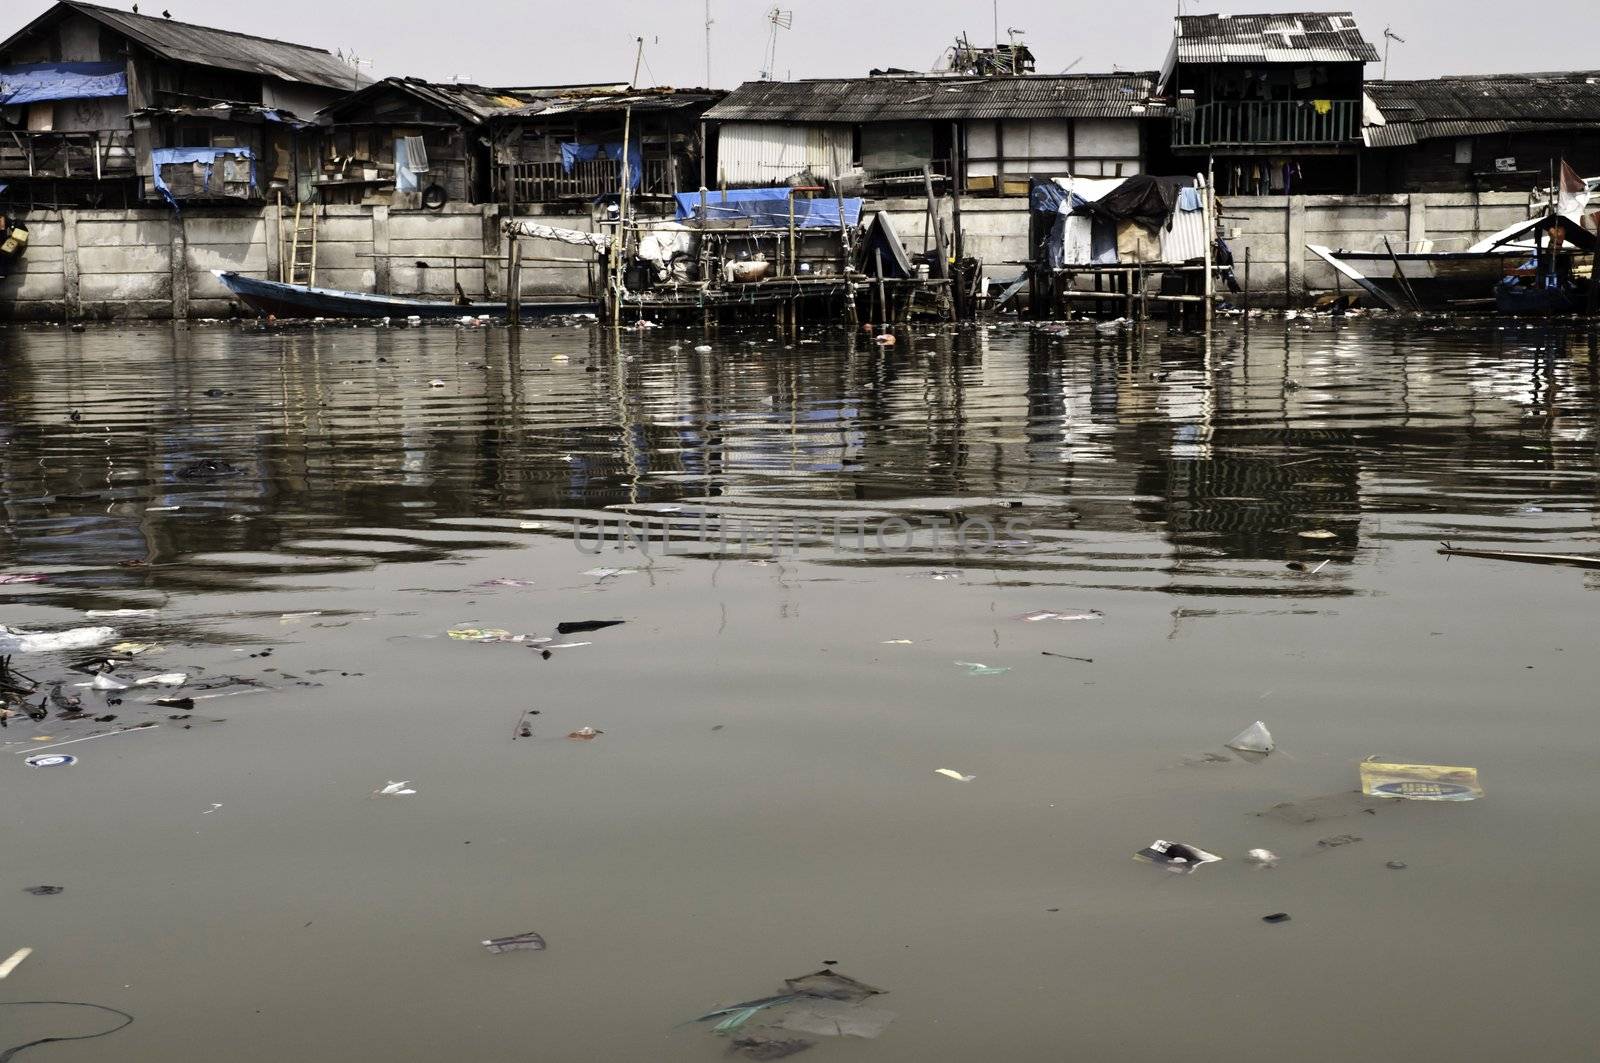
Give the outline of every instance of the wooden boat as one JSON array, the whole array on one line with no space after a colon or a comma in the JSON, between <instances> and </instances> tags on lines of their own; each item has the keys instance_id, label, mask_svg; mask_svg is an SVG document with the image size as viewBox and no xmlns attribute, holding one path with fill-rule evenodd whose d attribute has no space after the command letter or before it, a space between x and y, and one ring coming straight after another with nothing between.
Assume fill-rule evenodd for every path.
<instances>
[{"instance_id":1,"label":"wooden boat","mask_svg":"<svg viewBox=\"0 0 1600 1063\"><path fill-rule=\"evenodd\" d=\"M1535 254L1534 233L1548 219L1536 218L1511 226L1462 251L1392 252L1387 249L1361 252L1334 250L1322 245L1307 245L1307 249L1389 309L1434 311L1494 306L1496 289L1504 277L1517 271Z\"/></svg>"},{"instance_id":2,"label":"wooden boat","mask_svg":"<svg viewBox=\"0 0 1600 1063\"><path fill-rule=\"evenodd\" d=\"M485 316L503 318L507 316L507 304L503 302L471 302L463 304L401 296L388 296L298 285L246 277L234 272L217 270L213 273L227 289L258 314L289 318L404 318L444 319ZM597 304L591 301L525 302L519 308L524 318L597 313Z\"/></svg>"}]
</instances>

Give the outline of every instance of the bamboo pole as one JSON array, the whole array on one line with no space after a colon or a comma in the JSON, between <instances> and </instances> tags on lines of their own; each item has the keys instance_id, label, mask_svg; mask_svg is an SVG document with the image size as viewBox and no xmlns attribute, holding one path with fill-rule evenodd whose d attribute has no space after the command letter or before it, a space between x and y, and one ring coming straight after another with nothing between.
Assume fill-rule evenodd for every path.
<instances>
[{"instance_id":1,"label":"bamboo pole","mask_svg":"<svg viewBox=\"0 0 1600 1063\"><path fill-rule=\"evenodd\" d=\"M522 278L521 274L522 258L522 246L514 236L510 238L508 272L505 291L509 324L516 326L521 324L521 296Z\"/></svg>"}]
</instances>

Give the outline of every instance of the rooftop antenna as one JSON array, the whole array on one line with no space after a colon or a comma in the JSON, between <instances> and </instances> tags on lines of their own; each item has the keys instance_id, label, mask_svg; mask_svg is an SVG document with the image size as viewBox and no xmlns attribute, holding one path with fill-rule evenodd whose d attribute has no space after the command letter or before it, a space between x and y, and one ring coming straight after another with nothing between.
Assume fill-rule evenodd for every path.
<instances>
[{"instance_id":1,"label":"rooftop antenna","mask_svg":"<svg viewBox=\"0 0 1600 1063\"><path fill-rule=\"evenodd\" d=\"M775 6L767 12L766 18L770 22L770 27L762 71L759 79L764 81L771 80L774 72L778 33L780 29L787 30L793 26L793 11L781 9Z\"/></svg>"},{"instance_id":2,"label":"rooftop antenna","mask_svg":"<svg viewBox=\"0 0 1600 1063\"><path fill-rule=\"evenodd\" d=\"M706 75L704 88L712 87L712 28L714 21L712 14L711 0L705 0L705 18L704 22L705 36L705 65Z\"/></svg>"},{"instance_id":3,"label":"rooftop antenna","mask_svg":"<svg viewBox=\"0 0 1600 1063\"><path fill-rule=\"evenodd\" d=\"M1389 65L1390 47L1391 42L1406 43L1405 39L1392 32L1390 27L1386 25L1383 35L1385 41L1383 67L1383 78L1387 81Z\"/></svg>"},{"instance_id":4,"label":"rooftop antenna","mask_svg":"<svg viewBox=\"0 0 1600 1063\"><path fill-rule=\"evenodd\" d=\"M360 58L354 51L346 52L342 50L336 51L336 57L345 63L352 67L352 90L359 89L360 70L364 67L371 68L372 60Z\"/></svg>"},{"instance_id":5,"label":"rooftop antenna","mask_svg":"<svg viewBox=\"0 0 1600 1063\"><path fill-rule=\"evenodd\" d=\"M1060 72L1061 76L1067 74L1083 62L1085 56L1080 56L1071 63Z\"/></svg>"}]
</instances>

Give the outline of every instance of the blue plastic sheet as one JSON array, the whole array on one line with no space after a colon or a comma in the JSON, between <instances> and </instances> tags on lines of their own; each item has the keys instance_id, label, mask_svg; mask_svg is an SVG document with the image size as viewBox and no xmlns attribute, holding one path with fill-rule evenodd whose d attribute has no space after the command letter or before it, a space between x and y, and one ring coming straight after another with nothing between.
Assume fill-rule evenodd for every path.
<instances>
[{"instance_id":1,"label":"blue plastic sheet","mask_svg":"<svg viewBox=\"0 0 1600 1063\"><path fill-rule=\"evenodd\" d=\"M750 219L753 228L787 228L790 223L790 194L788 188L763 188L709 192L705 193L707 215L711 221ZM795 228L815 228L838 229L841 223L838 199L832 197L811 199L795 195L793 203ZM676 218L681 221L700 218L701 192L676 194ZM858 225L863 201L859 198L843 199L845 226Z\"/></svg>"},{"instance_id":2,"label":"blue plastic sheet","mask_svg":"<svg viewBox=\"0 0 1600 1063\"><path fill-rule=\"evenodd\" d=\"M117 62L60 62L0 68L0 105L11 106L50 101L127 96L128 91L124 64Z\"/></svg>"},{"instance_id":3,"label":"blue plastic sheet","mask_svg":"<svg viewBox=\"0 0 1600 1063\"><path fill-rule=\"evenodd\" d=\"M222 181L215 168L219 159L226 156L244 158L250 160L250 182L253 187L256 181L255 159L252 152L247 147L226 147L222 148L176 148L154 149L151 153L154 185L175 209L179 209L179 203L163 179L161 171L163 165L204 163L205 167L205 177L204 186L207 191L221 191Z\"/></svg>"},{"instance_id":4,"label":"blue plastic sheet","mask_svg":"<svg viewBox=\"0 0 1600 1063\"><path fill-rule=\"evenodd\" d=\"M562 164L564 171L570 174L577 162L605 159L620 163L622 159L622 146L620 142L603 144L602 143L561 143ZM642 154L638 145L631 145L628 152L630 190L638 190L642 181Z\"/></svg>"}]
</instances>

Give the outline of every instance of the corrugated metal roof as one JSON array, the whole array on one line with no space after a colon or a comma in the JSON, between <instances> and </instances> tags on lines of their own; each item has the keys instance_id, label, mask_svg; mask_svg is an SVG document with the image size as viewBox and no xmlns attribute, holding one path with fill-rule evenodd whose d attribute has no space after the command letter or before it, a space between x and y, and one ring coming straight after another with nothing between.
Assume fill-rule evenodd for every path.
<instances>
[{"instance_id":1,"label":"corrugated metal roof","mask_svg":"<svg viewBox=\"0 0 1600 1063\"><path fill-rule=\"evenodd\" d=\"M1179 63L1248 63L1253 64L1378 62L1379 56L1373 45L1364 39L1350 12L1237 15L1206 15L1178 16L1175 29L1175 55Z\"/></svg>"},{"instance_id":2,"label":"corrugated metal roof","mask_svg":"<svg viewBox=\"0 0 1600 1063\"><path fill-rule=\"evenodd\" d=\"M489 87L460 83L435 83L413 78L385 78L319 112L321 119L337 121L338 117L365 106L373 97L389 92L404 93L451 113L467 122L475 124L494 114L527 106L531 102L533 90Z\"/></svg>"},{"instance_id":3,"label":"corrugated metal roof","mask_svg":"<svg viewBox=\"0 0 1600 1063\"><path fill-rule=\"evenodd\" d=\"M327 50L196 25L70 0L64 0L0 45L0 51L31 32L76 12L128 37L154 53L172 61L258 74L285 81L350 91L371 81Z\"/></svg>"},{"instance_id":4,"label":"corrugated metal roof","mask_svg":"<svg viewBox=\"0 0 1600 1063\"><path fill-rule=\"evenodd\" d=\"M807 122L811 123L1026 118L1134 118L1165 117L1170 113L1164 104L1150 99L1154 89L1154 73L1127 73L1102 75L971 77L892 77L746 82L706 113L707 119L721 121Z\"/></svg>"},{"instance_id":5,"label":"corrugated metal roof","mask_svg":"<svg viewBox=\"0 0 1600 1063\"><path fill-rule=\"evenodd\" d=\"M704 107L722 98L724 94L718 90L695 89L622 89L520 89L512 91L518 94L527 94L534 98L532 102L520 108L498 112L493 117L533 119L583 113L620 113L630 108L635 112L663 112Z\"/></svg>"},{"instance_id":6,"label":"corrugated metal roof","mask_svg":"<svg viewBox=\"0 0 1600 1063\"><path fill-rule=\"evenodd\" d=\"M1530 75L1461 76L1417 81L1367 81L1366 91L1386 123L1365 127L1365 137L1368 147L1399 147L1432 138L1476 136L1518 131L1600 128L1600 77L1587 73Z\"/></svg>"}]
</instances>

